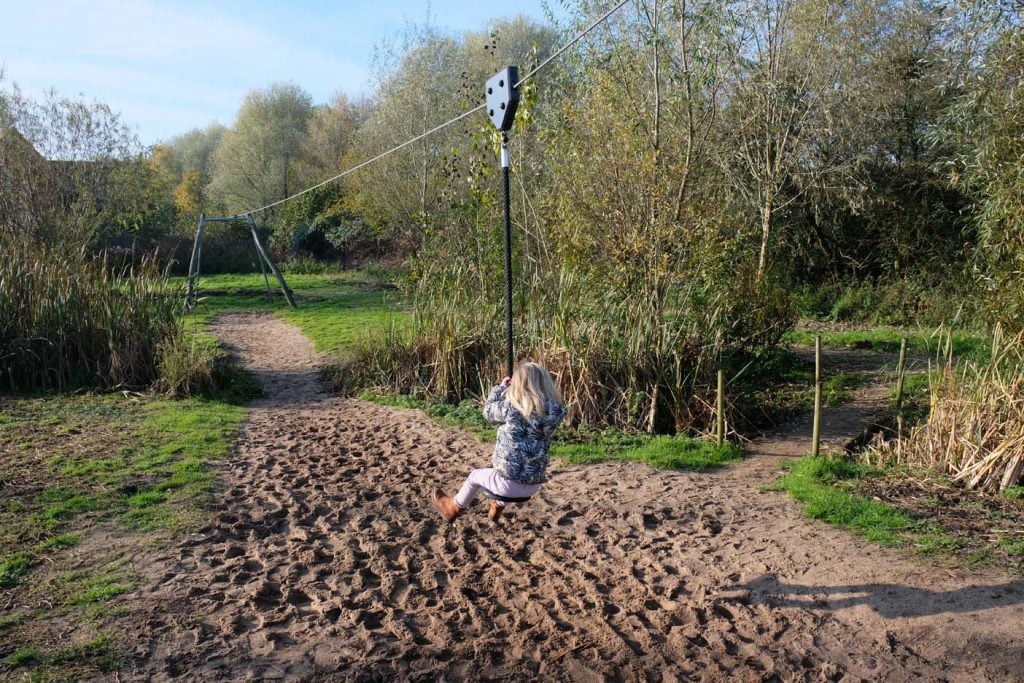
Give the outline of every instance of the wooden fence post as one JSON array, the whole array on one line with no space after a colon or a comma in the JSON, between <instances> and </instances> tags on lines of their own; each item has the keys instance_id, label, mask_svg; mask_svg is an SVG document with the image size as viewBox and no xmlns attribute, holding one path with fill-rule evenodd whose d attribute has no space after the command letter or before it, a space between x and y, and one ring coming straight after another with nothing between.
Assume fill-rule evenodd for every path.
<instances>
[{"instance_id":1,"label":"wooden fence post","mask_svg":"<svg viewBox=\"0 0 1024 683\"><path fill-rule=\"evenodd\" d=\"M725 434L724 405L724 372L720 367L717 372L717 388L716 411L716 444L720 447L724 444Z\"/></svg>"},{"instance_id":2,"label":"wooden fence post","mask_svg":"<svg viewBox=\"0 0 1024 683\"><path fill-rule=\"evenodd\" d=\"M820 449L820 430L821 414L822 392L821 369L821 339L820 334L815 337L815 384L814 407L813 429L812 438L812 457L818 457Z\"/></svg>"}]
</instances>

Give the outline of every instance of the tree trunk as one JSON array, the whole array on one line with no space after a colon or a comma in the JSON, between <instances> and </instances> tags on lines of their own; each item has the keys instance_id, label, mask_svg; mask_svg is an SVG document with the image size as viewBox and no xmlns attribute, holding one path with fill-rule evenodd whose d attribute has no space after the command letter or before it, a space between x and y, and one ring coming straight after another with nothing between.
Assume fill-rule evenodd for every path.
<instances>
[{"instance_id":1,"label":"tree trunk","mask_svg":"<svg viewBox=\"0 0 1024 683\"><path fill-rule=\"evenodd\" d=\"M757 272L756 277L756 282L760 282L763 278L767 268L768 252L768 245L773 225L773 201L770 194L765 197L761 213L762 232L760 252Z\"/></svg>"}]
</instances>

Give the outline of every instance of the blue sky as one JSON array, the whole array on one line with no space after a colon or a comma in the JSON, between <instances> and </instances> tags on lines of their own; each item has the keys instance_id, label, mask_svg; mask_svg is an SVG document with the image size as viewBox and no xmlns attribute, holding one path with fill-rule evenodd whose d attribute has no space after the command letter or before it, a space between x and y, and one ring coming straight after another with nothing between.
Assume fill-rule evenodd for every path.
<instances>
[{"instance_id":1,"label":"blue sky","mask_svg":"<svg viewBox=\"0 0 1024 683\"><path fill-rule=\"evenodd\" d=\"M246 92L279 81L293 81L310 93L315 102L325 102L338 90L355 95L365 92L375 46L399 32L411 22L424 23L429 13L433 27L453 33L483 29L489 20L523 14L543 21L545 0L524 0L507 3L455 0L396 0L365 2L354 0L299 0L288 2L263 0L203 2L198 0L13 0L4 2L0 32L0 64L6 68L5 86L14 81L30 96L52 87L62 94L101 100L120 112L125 123L136 129L143 143L151 144L216 120L230 126ZM562 13L556 0L550 3L559 17Z\"/></svg>"}]
</instances>

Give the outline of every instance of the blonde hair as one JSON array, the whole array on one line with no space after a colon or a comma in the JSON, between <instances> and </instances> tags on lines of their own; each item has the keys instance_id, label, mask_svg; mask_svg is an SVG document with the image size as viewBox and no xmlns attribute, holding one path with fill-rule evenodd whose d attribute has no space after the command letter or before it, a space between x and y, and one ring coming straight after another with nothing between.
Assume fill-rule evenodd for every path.
<instances>
[{"instance_id":1,"label":"blonde hair","mask_svg":"<svg viewBox=\"0 0 1024 683\"><path fill-rule=\"evenodd\" d=\"M528 420L533 414L540 418L546 415L545 401L549 400L560 403L563 401L562 395L550 374L543 366L532 362L522 362L515 370L508 391L508 401Z\"/></svg>"}]
</instances>

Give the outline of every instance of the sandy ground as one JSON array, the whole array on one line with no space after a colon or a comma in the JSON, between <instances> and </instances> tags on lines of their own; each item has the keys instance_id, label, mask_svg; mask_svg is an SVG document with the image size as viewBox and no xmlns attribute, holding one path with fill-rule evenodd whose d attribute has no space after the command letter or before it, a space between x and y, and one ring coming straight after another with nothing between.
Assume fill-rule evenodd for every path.
<instances>
[{"instance_id":1,"label":"sandy ground","mask_svg":"<svg viewBox=\"0 0 1024 683\"><path fill-rule=\"evenodd\" d=\"M1024 580L936 568L898 551L873 546L802 516L798 505L779 493L758 493L758 485L778 474L770 439L754 448L761 454L713 473L662 472L639 464L611 464L574 468L555 465L551 482L529 504L508 511L499 525L489 523L482 504L449 527L430 505L428 494L438 484L453 492L469 468L489 463L490 448L456 431L440 427L420 413L332 397L319 382L312 345L296 329L269 315L234 314L221 317L214 329L264 381L269 397L254 404L234 455L221 465L222 487L212 525L168 551L134 561L146 584L131 597L144 637L122 678L209 680L612 680L803 681L913 680L1024 681Z\"/></svg>"}]
</instances>

